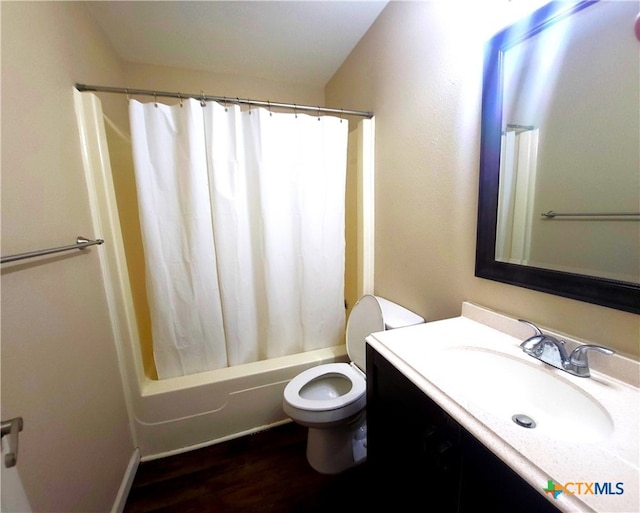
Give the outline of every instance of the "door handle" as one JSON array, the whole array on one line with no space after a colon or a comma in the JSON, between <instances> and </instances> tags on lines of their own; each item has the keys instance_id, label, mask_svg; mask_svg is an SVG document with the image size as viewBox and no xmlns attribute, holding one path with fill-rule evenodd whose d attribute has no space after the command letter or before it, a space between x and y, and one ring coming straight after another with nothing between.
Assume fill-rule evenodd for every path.
<instances>
[{"instance_id":1,"label":"door handle","mask_svg":"<svg viewBox=\"0 0 640 513\"><path fill-rule=\"evenodd\" d=\"M17 417L3 422L1 422L1 429L0 438L8 437L8 451L5 455L4 460L5 467L10 468L16 465L17 461L18 447L18 433L23 430L24 423L22 417Z\"/></svg>"}]
</instances>

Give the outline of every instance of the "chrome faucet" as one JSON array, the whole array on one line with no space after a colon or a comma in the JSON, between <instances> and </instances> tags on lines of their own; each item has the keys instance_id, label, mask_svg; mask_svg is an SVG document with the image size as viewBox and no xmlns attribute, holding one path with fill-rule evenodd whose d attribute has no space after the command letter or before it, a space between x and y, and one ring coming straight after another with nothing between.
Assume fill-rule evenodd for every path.
<instances>
[{"instance_id":1,"label":"chrome faucet","mask_svg":"<svg viewBox=\"0 0 640 513\"><path fill-rule=\"evenodd\" d=\"M549 335L545 335L541 331L535 324L523 319L519 319L519 321L527 324L534 329L535 333L519 345L525 353L552 366L576 376L583 377L590 377L590 372L587 355L588 351L593 350L609 355L614 354L614 351L604 346L592 345L580 345L569 354L566 349L565 342Z\"/></svg>"}]
</instances>

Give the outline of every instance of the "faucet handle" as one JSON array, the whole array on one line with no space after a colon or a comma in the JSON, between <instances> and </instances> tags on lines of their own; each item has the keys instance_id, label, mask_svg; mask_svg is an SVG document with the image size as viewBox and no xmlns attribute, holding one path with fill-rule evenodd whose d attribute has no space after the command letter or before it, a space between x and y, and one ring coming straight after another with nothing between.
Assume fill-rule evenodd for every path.
<instances>
[{"instance_id":1,"label":"faucet handle","mask_svg":"<svg viewBox=\"0 0 640 513\"><path fill-rule=\"evenodd\" d=\"M544 340L548 340L557 344L561 346L565 346L565 341L556 338L549 335L545 335L535 324L529 321L522 319L518 319L519 321L529 325L535 330L535 334L524 341L521 345L523 348L534 345Z\"/></svg>"},{"instance_id":2,"label":"faucet handle","mask_svg":"<svg viewBox=\"0 0 640 513\"><path fill-rule=\"evenodd\" d=\"M540 336L544 335L543 334L539 328L533 323L527 320L523 319L518 319L518 321L526 324L533 328L535 332L535 335Z\"/></svg>"},{"instance_id":3,"label":"faucet handle","mask_svg":"<svg viewBox=\"0 0 640 513\"><path fill-rule=\"evenodd\" d=\"M596 345L587 344L576 347L569 356L569 364L568 366L573 374L583 377L590 377L590 370L587 355L589 351L597 351L607 355L611 355L615 353L615 351L607 347Z\"/></svg>"},{"instance_id":4,"label":"faucet handle","mask_svg":"<svg viewBox=\"0 0 640 513\"><path fill-rule=\"evenodd\" d=\"M602 346L597 345L585 344L578 347L574 349L570 355L570 363L578 367L588 367L588 363L587 352L593 350L607 355L611 355L615 353L615 351L609 348Z\"/></svg>"},{"instance_id":5,"label":"faucet handle","mask_svg":"<svg viewBox=\"0 0 640 513\"><path fill-rule=\"evenodd\" d=\"M541 352L543 348L539 345L545 338L545 336L537 326L531 322L523 319L518 319L519 321L528 325L534 329L535 333L534 335L528 338L521 343L520 346L524 352L528 354L533 355L537 353L537 357Z\"/></svg>"}]
</instances>

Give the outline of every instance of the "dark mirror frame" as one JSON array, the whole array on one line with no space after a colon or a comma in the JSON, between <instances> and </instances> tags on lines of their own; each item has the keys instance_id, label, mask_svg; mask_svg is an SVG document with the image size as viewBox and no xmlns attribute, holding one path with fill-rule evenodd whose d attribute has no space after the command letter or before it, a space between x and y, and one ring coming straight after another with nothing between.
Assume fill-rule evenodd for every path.
<instances>
[{"instance_id":1,"label":"dark mirror frame","mask_svg":"<svg viewBox=\"0 0 640 513\"><path fill-rule=\"evenodd\" d=\"M503 86L503 57L506 50L546 29L555 23L597 2L597 0L569 4L565 2L551 2L533 13L530 17L507 28L495 35L485 46L482 100L479 196L475 276L629 312L640 313L640 284L631 283L496 261L495 254L500 158L502 122Z\"/></svg>"}]
</instances>

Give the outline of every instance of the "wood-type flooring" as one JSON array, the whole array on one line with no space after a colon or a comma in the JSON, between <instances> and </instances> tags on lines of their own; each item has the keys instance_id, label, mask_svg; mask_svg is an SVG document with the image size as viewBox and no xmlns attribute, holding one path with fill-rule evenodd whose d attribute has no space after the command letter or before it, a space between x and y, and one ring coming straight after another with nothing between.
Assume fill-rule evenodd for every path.
<instances>
[{"instance_id":1,"label":"wood-type flooring","mask_svg":"<svg viewBox=\"0 0 640 513\"><path fill-rule=\"evenodd\" d=\"M367 463L362 464L337 475L324 475L313 470L305 459L307 429L292 422L271 429L182 454L140 463L123 513L208 513L305 513L366 511L366 498L371 491L367 478Z\"/></svg>"}]
</instances>

